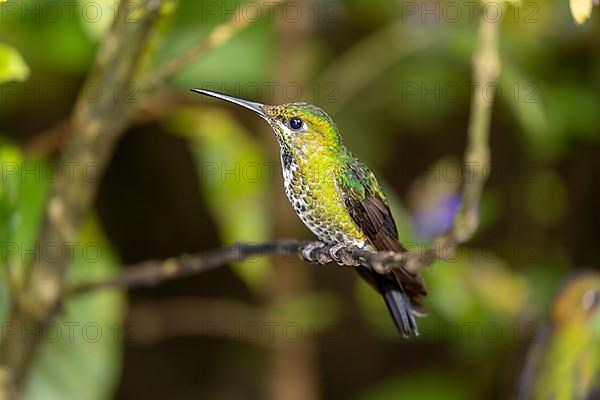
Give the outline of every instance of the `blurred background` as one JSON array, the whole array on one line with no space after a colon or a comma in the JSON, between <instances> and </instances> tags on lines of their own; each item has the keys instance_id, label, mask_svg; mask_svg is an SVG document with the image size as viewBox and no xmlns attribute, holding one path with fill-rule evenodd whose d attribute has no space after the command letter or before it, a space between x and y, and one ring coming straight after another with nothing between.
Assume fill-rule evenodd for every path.
<instances>
[{"instance_id":1,"label":"blurred background","mask_svg":"<svg viewBox=\"0 0 600 400\"><path fill-rule=\"evenodd\" d=\"M396 332L381 298L347 268L310 265L290 257L265 256L148 288L91 293L69 301L51 329L34 338L38 345L25 385L25 399L193 399L298 399L347 398L365 400L404 398L433 399L513 399L527 361L528 348L553 328L549 310L562 280L596 267L600 161L600 29L598 9L584 25L575 23L567 1L478 2L319 0L295 0L272 6L251 2L212 0L167 2L152 35L154 53L145 67L149 74L233 17L250 22L246 28L222 44L203 52L195 61L149 92L135 79L100 85L88 80L101 42L106 39L119 5L112 0L73 1L9 0L0 3L0 158L1 163L0 222L3 264L14 266L18 279L34 256L54 257L53 248L35 248L50 186L58 182L86 180L96 186L92 210L88 212L70 262L69 283L109 277L125 265L208 250L239 241L260 242L280 238L312 239L284 197L277 145L270 127L252 113L188 93L191 87L201 87L268 104L304 101L323 107L337 123L346 145L375 171L386 190L404 243L419 248L448 228L457 209L471 98L476 91L496 90L491 127L489 179L481 201L481 224L476 236L449 261L437 263L423 272L429 288L428 317L419 319L421 337L403 341ZM106 97L133 110L107 160L71 177L59 157L69 139L69 120L78 97L90 106ZM501 20L499 48L502 68L497 85L485 88L473 81L471 64L480 19ZM11 297L4 268L0 288L0 322L8 319ZM141 3L130 2L126 12L133 25L144 15Z\"/></svg>"}]
</instances>

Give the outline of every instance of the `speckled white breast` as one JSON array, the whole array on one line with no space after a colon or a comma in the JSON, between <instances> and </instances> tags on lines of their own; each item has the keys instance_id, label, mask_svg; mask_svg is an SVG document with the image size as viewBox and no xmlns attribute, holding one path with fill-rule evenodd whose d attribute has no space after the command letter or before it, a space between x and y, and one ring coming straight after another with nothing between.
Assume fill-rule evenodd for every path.
<instances>
[{"instance_id":1,"label":"speckled white breast","mask_svg":"<svg viewBox=\"0 0 600 400\"><path fill-rule=\"evenodd\" d=\"M357 236L362 236L362 232L357 232L356 226L346 213L341 197L334 209L328 208L320 198L323 186L333 185L335 178L332 174L322 174L316 179L307 180L294 158L282 152L281 156L285 191L288 198L294 209L304 224L322 241L329 243L351 243L360 247L364 246L365 240ZM352 236L347 233L355 232Z\"/></svg>"}]
</instances>

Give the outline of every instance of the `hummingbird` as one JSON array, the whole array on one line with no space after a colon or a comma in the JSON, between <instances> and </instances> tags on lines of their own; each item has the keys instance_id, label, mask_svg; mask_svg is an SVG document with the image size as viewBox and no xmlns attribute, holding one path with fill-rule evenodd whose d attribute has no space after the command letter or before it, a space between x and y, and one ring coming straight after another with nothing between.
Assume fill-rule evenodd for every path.
<instances>
[{"instance_id":1,"label":"hummingbird","mask_svg":"<svg viewBox=\"0 0 600 400\"><path fill-rule=\"evenodd\" d=\"M600 398L600 273L591 270L579 273L565 282L559 290L550 310L549 320L542 330L528 352L524 371L521 376L518 399L554 399L558 400L577 399L588 400Z\"/></svg>"},{"instance_id":2,"label":"hummingbird","mask_svg":"<svg viewBox=\"0 0 600 400\"><path fill-rule=\"evenodd\" d=\"M253 111L269 123L274 132L279 145L285 192L289 201L304 225L318 237L321 242L332 245L331 252L333 260L339 250L348 246L355 246L365 250L401 252L406 250L398 239L397 227L382 189L372 171L348 150L342 142L337 126L329 115L319 107L306 103L291 103L273 106L245 100L204 89L191 89L196 93L226 101ZM397 329L403 337L418 336L418 328L414 317L422 315L421 298L427 294L425 283L419 275L398 269L386 274L378 274L370 266L362 265L356 268L360 275L382 295Z\"/></svg>"}]
</instances>

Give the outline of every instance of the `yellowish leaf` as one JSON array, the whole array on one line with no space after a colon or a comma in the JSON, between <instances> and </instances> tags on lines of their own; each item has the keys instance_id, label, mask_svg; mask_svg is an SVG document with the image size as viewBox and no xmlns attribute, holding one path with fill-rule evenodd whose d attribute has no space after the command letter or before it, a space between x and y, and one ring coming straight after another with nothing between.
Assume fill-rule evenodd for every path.
<instances>
[{"instance_id":1,"label":"yellowish leaf","mask_svg":"<svg viewBox=\"0 0 600 400\"><path fill-rule=\"evenodd\" d=\"M0 82L15 81L23 81L27 79L30 72L29 68L18 51L10 46L0 43ZM0 0L0 3L4 1Z\"/></svg>"},{"instance_id":2,"label":"yellowish leaf","mask_svg":"<svg viewBox=\"0 0 600 400\"><path fill-rule=\"evenodd\" d=\"M570 7L571 13L573 17L577 24L583 24L591 15L593 4L593 0L570 0Z\"/></svg>"}]
</instances>

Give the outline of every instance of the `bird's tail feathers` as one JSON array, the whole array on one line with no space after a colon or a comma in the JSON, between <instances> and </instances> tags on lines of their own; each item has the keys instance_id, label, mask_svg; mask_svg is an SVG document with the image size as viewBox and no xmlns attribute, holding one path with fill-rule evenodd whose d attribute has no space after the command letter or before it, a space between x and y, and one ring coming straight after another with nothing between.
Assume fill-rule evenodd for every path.
<instances>
[{"instance_id":1,"label":"bird's tail feathers","mask_svg":"<svg viewBox=\"0 0 600 400\"><path fill-rule=\"evenodd\" d=\"M416 313L411 305L411 302L402 284L397 280L393 274L383 275L377 273L373 273L376 285L383 296L389 311L393 318L395 324L402 336L406 338L412 335L419 336L418 327L414 317Z\"/></svg>"}]
</instances>

